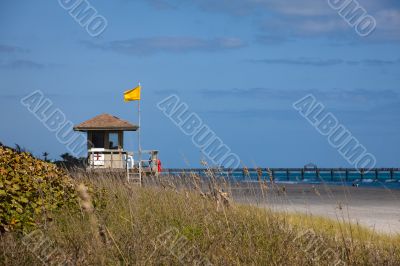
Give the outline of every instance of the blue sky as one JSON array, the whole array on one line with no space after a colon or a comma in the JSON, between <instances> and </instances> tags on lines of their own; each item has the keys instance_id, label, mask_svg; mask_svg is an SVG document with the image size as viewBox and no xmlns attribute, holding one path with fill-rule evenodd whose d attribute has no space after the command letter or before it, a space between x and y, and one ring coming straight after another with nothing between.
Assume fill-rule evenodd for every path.
<instances>
[{"instance_id":1,"label":"blue sky","mask_svg":"<svg viewBox=\"0 0 400 266\"><path fill-rule=\"evenodd\" d=\"M399 167L400 153L400 88L400 3L396 1L358 0L377 23L376 30L367 37L361 37L323 0L284 1L272 0L194 0L190 1L170 0L142 0L88 1L108 21L108 26L100 36L92 37L55 1L4 0L0 5L0 141L8 145L20 144L38 156L46 150L53 159L67 150L21 103L20 99L34 90L40 90L76 124L101 113L109 113L137 123L136 103L123 103L122 92L136 85L139 80L142 84L142 120L143 148L158 149L165 167L199 166L201 154L188 137L156 108L157 103L172 93L177 94L241 159L247 166L278 167L299 167L311 162L328 167L351 167L322 135L292 108L292 103L312 92L353 134L377 159L377 167ZM127 134L126 147L134 150L137 146L135 134Z\"/></svg>"}]
</instances>

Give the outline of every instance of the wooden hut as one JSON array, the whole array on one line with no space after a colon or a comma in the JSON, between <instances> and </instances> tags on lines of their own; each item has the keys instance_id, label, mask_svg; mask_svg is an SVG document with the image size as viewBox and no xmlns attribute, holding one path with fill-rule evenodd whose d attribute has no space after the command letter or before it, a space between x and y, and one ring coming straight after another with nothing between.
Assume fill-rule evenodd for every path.
<instances>
[{"instance_id":1,"label":"wooden hut","mask_svg":"<svg viewBox=\"0 0 400 266\"><path fill-rule=\"evenodd\" d=\"M96 169L108 168L117 169L126 169L129 161L129 156L133 157L133 155L124 150L124 131L137 131L139 127L115 116L108 114L102 114L79 124L74 127L74 131L87 132L88 152L88 158L89 168Z\"/></svg>"}]
</instances>

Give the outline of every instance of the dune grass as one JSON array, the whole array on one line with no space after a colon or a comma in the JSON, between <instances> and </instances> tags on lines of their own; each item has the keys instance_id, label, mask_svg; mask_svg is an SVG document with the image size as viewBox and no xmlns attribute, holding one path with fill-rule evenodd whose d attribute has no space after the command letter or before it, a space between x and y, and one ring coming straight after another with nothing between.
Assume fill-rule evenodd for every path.
<instances>
[{"instance_id":1,"label":"dune grass","mask_svg":"<svg viewBox=\"0 0 400 266\"><path fill-rule=\"evenodd\" d=\"M372 232L357 225L308 216L273 212L267 208L262 208L234 203L225 199L218 189L210 193L204 192L195 184L191 189L177 188L176 183L156 184L139 187L114 178L100 179L81 177L76 180L90 188L88 193L84 192L80 193L82 209L78 210L65 208L54 214L54 220L45 227L40 228L41 238L47 245L39 245L36 238L29 238L13 233L1 236L0 265L36 265L47 260L54 263L66 262L72 265L254 265L400 265L400 237L382 235Z\"/></svg>"}]
</instances>

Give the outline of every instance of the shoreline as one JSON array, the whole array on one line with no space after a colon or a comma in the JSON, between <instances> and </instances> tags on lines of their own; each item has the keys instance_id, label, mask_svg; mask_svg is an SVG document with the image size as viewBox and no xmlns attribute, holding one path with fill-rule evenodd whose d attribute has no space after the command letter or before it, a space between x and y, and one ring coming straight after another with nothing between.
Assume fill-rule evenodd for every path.
<instances>
[{"instance_id":1,"label":"shoreline","mask_svg":"<svg viewBox=\"0 0 400 266\"><path fill-rule=\"evenodd\" d=\"M249 183L231 187L231 192L233 200L238 203L249 204L278 211L304 214L348 221L354 223L358 223L363 226L379 233L394 234L400 234L400 190L393 190L380 188L368 187L337 186L321 184L277 184L266 189L261 190L258 183Z\"/></svg>"}]
</instances>

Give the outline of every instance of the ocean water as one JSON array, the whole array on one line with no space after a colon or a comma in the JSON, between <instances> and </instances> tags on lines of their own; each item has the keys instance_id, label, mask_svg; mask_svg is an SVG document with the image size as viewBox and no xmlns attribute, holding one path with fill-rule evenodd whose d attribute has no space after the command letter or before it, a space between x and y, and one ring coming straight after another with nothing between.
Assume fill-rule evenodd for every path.
<instances>
[{"instance_id":1,"label":"ocean water","mask_svg":"<svg viewBox=\"0 0 400 266\"><path fill-rule=\"evenodd\" d=\"M390 189L400 189L400 172L394 172L392 177L390 176L390 172L379 172L379 174L376 178L375 172L371 172L364 174L362 178L360 172L349 172L347 179L346 178L345 172L335 172L332 177L330 172L320 172L318 176L315 171L304 172L304 177L303 179L300 172L293 171L287 176L286 172L275 172L275 183L300 184L316 184L339 185L363 187L370 187ZM223 177L228 180L238 182L255 182L259 179L257 171L251 170L247 173L249 174L244 176L242 168L231 172L222 170L216 171L218 175ZM186 173L193 172L193 170L176 169L167 173L169 174L178 175ZM263 171L261 178L264 181L270 182L270 178L266 171ZM197 169L194 171L201 176L206 177L205 170Z\"/></svg>"}]
</instances>

